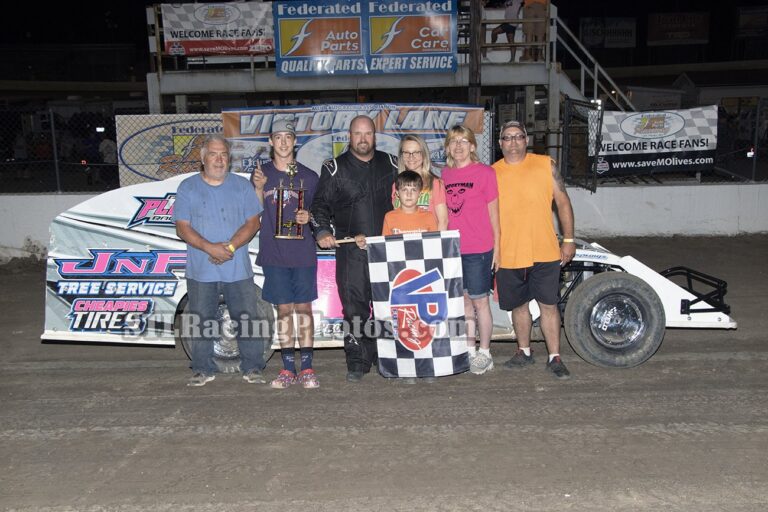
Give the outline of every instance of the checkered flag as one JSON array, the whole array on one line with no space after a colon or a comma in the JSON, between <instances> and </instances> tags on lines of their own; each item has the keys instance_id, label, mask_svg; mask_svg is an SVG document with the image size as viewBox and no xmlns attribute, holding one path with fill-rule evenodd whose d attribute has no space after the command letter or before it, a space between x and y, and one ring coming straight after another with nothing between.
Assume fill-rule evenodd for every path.
<instances>
[{"instance_id":1,"label":"checkered flag","mask_svg":"<svg viewBox=\"0 0 768 512\"><path fill-rule=\"evenodd\" d=\"M383 377L429 377L450 375L467 371L469 366L465 337L459 332L464 330L463 284L458 230L373 237L367 237L369 268L371 283L374 315L378 322L384 322L384 331L393 336L377 338L379 369Z\"/></svg>"}]
</instances>

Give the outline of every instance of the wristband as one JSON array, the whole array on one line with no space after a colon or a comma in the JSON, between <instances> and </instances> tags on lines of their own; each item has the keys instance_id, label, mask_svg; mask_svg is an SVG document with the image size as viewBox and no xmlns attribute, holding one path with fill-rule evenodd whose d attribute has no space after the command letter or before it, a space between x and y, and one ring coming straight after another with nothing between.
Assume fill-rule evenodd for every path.
<instances>
[{"instance_id":1,"label":"wristband","mask_svg":"<svg viewBox=\"0 0 768 512\"><path fill-rule=\"evenodd\" d=\"M574 243L574 239L570 238L565 238L561 241L564 243Z\"/></svg>"},{"instance_id":2,"label":"wristband","mask_svg":"<svg viewBox=\"0 0 768 512\"><path fill-rule=\"evenodd\" d=\"M229 243L227 246L227 248L230 252L234 254L236 251L236 249L232 243Z\"/></svg>"}]
</instances>

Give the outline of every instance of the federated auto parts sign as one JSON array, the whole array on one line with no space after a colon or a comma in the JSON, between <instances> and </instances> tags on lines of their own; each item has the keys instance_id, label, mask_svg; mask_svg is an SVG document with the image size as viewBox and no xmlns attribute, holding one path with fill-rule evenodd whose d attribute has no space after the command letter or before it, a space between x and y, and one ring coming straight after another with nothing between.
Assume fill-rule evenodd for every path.
<instances>
[{"instance_id":1,"label":"federated auto parts sign","mask_svg":"<svg viewBox=\"0 0 768 512\"><path fill-rule=\"evenodd\" d=\"M273 3L276 66L278 76L300 76L332 74L364 74L438 72L455 72L457 68L457 0L431 1L395 0L363 1L337 0L315 1L278 1Z\"/></svg>"}]
</instances>

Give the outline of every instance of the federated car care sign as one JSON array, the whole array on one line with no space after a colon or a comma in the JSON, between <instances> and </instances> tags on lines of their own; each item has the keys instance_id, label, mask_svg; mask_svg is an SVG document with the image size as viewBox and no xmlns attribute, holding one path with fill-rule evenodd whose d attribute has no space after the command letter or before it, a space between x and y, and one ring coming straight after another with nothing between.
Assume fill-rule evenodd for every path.
<instances>
[{"instance_id":1,"label":"federated car care sign","mask_svg":"<svg viewBox=\"0 0 768 512\"><path fill-rule=\"evenodd\" d=\"M438 169L445 165L444 142L446 132L455 125L463 125L472 129L478 137L478 151L484 159L482 148L489 148L488 133L483 108L459 105L361 104L329 104L279 108L264 108L226 111L222 113L225 135L232 143L232 170L239 172L251 172L258 162L269 160L269 136L272 124L277 119L290 119L294 121L297 141L297 160L311 169L319 173L323 161L337 156L347 148L349 127L353 118L359 115L366 115L372 119L376 128L376 148L393 155L398 155L399 139L406 134L417 134L425 138L433 165Z\"/></svg>"},{"instance_id":2,"label":"federated car care sign","mask_svg":"<svg viewBox=\"0 0 768 512\"><path fill-rule=\"evenodd\" d=\"M274 32L276 36L276 64L278 76L299 76L333 74L367 74L433 72L455 72L457 68L457 0L435 1L392 0L365 1L326 0L322 1L273 1Z\"/></svg>"},{"instance_id":3,"label":"federated car care sign","mask_svg":"<svg viewBox=\"0 0 768 512\"><path fill-rule=\"evenodd\" d=\"M716 105L690 109L652 112L619 112L605 111L601 133L602 139L596 165L598 174L641 174L655 172L684 172L706 170L712 168L717 144L717 127L718 115Z\"/></svg>"}]
</instances>

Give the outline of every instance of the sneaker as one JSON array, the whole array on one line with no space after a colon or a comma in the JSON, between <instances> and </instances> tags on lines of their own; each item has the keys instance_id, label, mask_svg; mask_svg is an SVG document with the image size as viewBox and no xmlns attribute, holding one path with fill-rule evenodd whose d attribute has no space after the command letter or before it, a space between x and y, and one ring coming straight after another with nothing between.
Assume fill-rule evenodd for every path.
<instances>
[{"instance_id":1,"label":"sneaker","mask_svg":"<svg viewBox=\"0 0 768 512\"><path fill-rule=\"evenodd\" d=\"M474 348L468 348L467 352L468 356L469 363L471 364L473 360L474 360L478 353L476 349Z\"/></svg>"},{"instance_id":2,"label":"sneaker","mask_svg":"<svg viewBox=\"0 0 768 512\"><path fill-rule=\"evenodd\" d=\"M437 382L437 377L425 377L421 379L424 383L431 384Z\"/></svg>"},{"instance_id":3,"label":"sneaker","mask_svg":"<svg viewBox=\"0 0 768 512\"><path fill-rule=\"evenodd\" d=\"M310 368L301 371L297 378L297 382L301 383L303 387L307 389L314 388L318 388L320 385L314 370Z\"/></svg>"},{"instance_id":4,"label":"sneaker","mask_svg":"<svg viewBox=\"0 0 768 512\"><path fill-rule=\"evenodd\" d=\"M279 373L277 378L270 382L270 387L276 389L283 389L287 388L296 383L296 376L293 372L283 369Z\"/></svg>"},{"instance_id":5,"label":"sneaker","mask_svg":"<svg viewBox=\"0 0 768 512\"><path fill-rule=\"evenodd\" d=\"M559 356L556 356L553 360L547 363L546 368L553 373L556 378L563 380L570 379L570 373L563 362L561 360Z\"/></svg>"},{"instance_id":6,"label":"sneaker","mask_svg":"<svg viewBox=\"0 0 768 512\"><path fill-rule=\"evenodd\" d=\"M535 361L533 355L526 355L522 350L518 349L514 355L507 361L502 365L506 368L511 369L516 368L520 368L524 367L528 365L534 364Z\"/></svg>"},{"instance_id":7,"label":"sneaker","mask_svg":"<svg viewBox=\"0 0 768 512\"><path fill-rule=\"evenodd\" d=\"M206 374L197 372L187 381L187 386L196 387L204 386L207 383L214 380L215 376L211 374L211 375Z\"/></svg>"},{"instance_id":8,"label":"sneaker","mask_svg":"<svg viewBox=\"0 0 768 512\"><path fill-rule=\"evenodd\" d=\"M362 379L364 375L365 374L361 371L349 371L346 375L346 381L352 383L359 383Z\"/></svg>"},{"instance_id":9,"label":"sneaker","mask_svg":"<svg viewBox=\"0 0 768 512\"><path fill-rule=\"evenodd\" d=\"M402 384L411 385L415 385L417 382L417 378L413 377L402 377L398 379Z\"/></svg>"},{"instance_id":10,"label":"sneaker","mask_svg":"<svg viewBox=\"0 0 768 512\"><path fill-rule=\"evenodd\" d=\"M491 356L478 352L476 356L471 359L470 366L470 372L474 374L479 375L483 374L493 369L493 361Z\"/></svg>"},{"instance_id":11,"label":"sneaker","mask_svg":"<svg viewBox=\"0 0 768 512\"><path fill-rule=\"evenodd\" d=\"M263 384L267 382L263 376L261 371L255 369L253 369L244 374L243 373L243 378L247 383L254 384Z\"/></svg>"}]
</instances>

